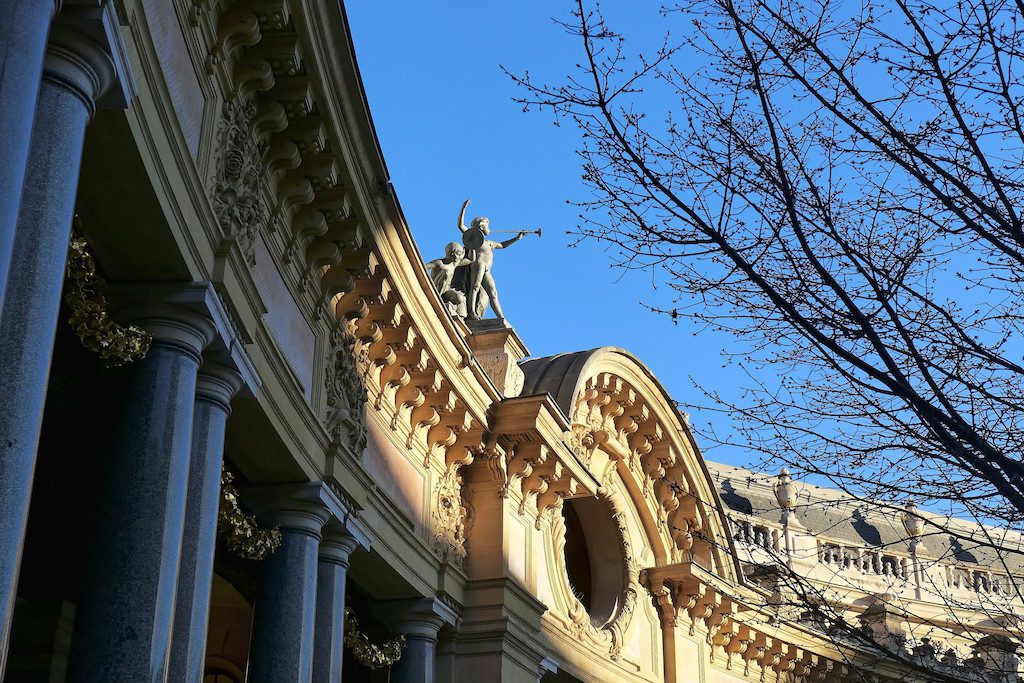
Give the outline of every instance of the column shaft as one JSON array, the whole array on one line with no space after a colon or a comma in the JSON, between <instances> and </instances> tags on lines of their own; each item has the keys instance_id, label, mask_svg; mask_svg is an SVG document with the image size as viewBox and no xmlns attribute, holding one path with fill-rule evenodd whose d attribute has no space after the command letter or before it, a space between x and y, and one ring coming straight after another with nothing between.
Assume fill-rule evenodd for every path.
<instances>
[{"instance_id":1,"label":"column shaft","mask_svg":"<svg viewBox=\"0 0 1024 683\"><path fill-rule=\"evenodd\" d=\"M433 683L437 636L424 635L420 633L407 633L405 647L399 660L393 667L391 679L394 683Z\"/></svg>"},{"instance_id":2,"label":"column shaft","mask_svg":"<svg viewBox=\"0 0 1024 683\"><path fill-rule=\"evenodd\" d=\"M240 387L241 379L237 373L224 365L206 363L200 371L192 424L191 456L188 475L185 527L188 531L183 535L174 616L173 634L168 679L174 681L200 681L203 674L214 557L225 429L230 407L229 401Z\"/></svg>"},{"instance_id":3,"label":"column shaft","mask_svg":"<svg viewBox=\"0 0 1024 683\"><path fill-rule=\"evenodd\" d=\"M0 593L0 674L4 665L17 584L17 574L20 561L58 313L84 135L90 111L79 93L54 80L45 79L38 93L38 108L30 145L30 153L12 253L8 290L13 294L5 298L0 320L0 421ZM5 99L0 110L19 104ZM9 190L0 183L0 193Z\"/></svg>"},{"instance_id":4,"label":"column shaft","mask_svg":"<svg viewBox=\"0 0 1024 683\"><path fill-rule=\"evenodd\" d=\"M336 683L341 680L344 645L345 600L347 572L350 554L357 546L357 540L345 532L330 531L325 533L321 545L318 566L316 620L312 680L316 683Z\"/></svg>"},{"instance_id":5,"label":"column shaft","mask_svg":"<svg viewBox=\"0 0 1024 683\"><path fill-rule=\"evenodd\" d=\"M178 566L182 537L193 411L200 348L213 336L212 326L191 345L157 336L146 357L129 368L119 424L109 453L97 525L72 639L68 681L162 681L166 679Z\"/></svg>"},{"instance_id":6,"label":"column shaft","mask_svg":"<svg viewBox=\"0 0 1024 683\"><path fill-rule=\"evenodd\" d=\"M282 545L263 562L259 591L256 599L248 677L255 681L311 681L312 668L317 582L317 557L320 538L319 527L286 526L287 522L281 525ZM319 522L322 526L327 513Z\"/></svg>"},{"instance_id":7,"label":"column shaft","mask_svg":"<svg viewBox=\"0 0 1024 683\"><path fill-rule=\"evenodd\" d=\"M19 205L26 172L26 166L49 26L57 4L52 0L0 0L0 17L4 18L4 39L0 43L0 117L0 187L0 304L2 304L9 270Z\"/></svg>"},{"instance_id":8,"label":"column shaft","mask_svg":"<svg viewBox=\"0 0 1024 683\"><path fill-rule=\"evenodd\" d=\"M406 636L406 645L399 660L393 667L391 680L395 683L434 683L436 651L439 630L446 623L453 624L456 616L453 610L437 599L423 598L409 601L396 601L386 607L392 616L392 629Z\"/></svg>"}]
</instances>

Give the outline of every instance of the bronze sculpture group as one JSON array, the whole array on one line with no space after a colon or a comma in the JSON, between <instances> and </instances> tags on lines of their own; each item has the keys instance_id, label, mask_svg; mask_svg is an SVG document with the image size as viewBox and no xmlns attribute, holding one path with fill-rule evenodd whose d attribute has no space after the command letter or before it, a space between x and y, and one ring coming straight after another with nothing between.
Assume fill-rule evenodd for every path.
<instances>
[{"instance_id":1,"label":"bronze sculpture group","mask_svg":"<svg viewBox=\"0 0 1024 683\"><path fill-rule=\"evenodd\" d=\"M491 272L495 250L506 248L531 232L540 235L542 230L494 231L499 232L517 232L514 237L500 242L487 239L491 232L489 219L481 216L473 219L468 227L464 224L465 212L471 200L467 199L462 205L456 224L462 234L462 244L451 242L445 247L445 256L427 263L435 287L453 316L470 320L481 320L489 305L498 319L503 320L504 315L498 300L495 283Z\"/></svg>"}]
</instances>

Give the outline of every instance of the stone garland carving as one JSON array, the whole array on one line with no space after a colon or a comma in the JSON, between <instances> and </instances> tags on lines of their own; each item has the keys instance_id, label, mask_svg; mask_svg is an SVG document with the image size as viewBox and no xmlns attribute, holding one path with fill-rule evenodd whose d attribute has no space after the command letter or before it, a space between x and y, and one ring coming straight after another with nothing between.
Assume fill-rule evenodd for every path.
<instances>
[{"instance_id":1,"label":"stone garland carving","mask_svg":"<svg viewBox=\"0 0 1024 683\"><path fill-rule=\"evenodd\" d=\"M617 661L621 656L626 632L632 620L639 593L638 589L641 567L633 552L629 539L625 504L614 494L610 494L605 497L611 510L621 544L623 561L622 566L624 590L619 610L614 619L606 628L611 632L612 644L609 651L612 659Z\"/></svg>"},{"instance_id":2,"label":"stone garland carving","mask_svg":"<svg viewBox=\"0 0 1024 683\"><path fill-rule=\"evenodd\" d=\"M86 240L79 238L72 238L69 244L64 293L64 300L71 310L69 322L84 347L98 355L108 367L117 367L140 360L147 354L151 341L151 336L143 330L134 326L122 326L113 321L107 313L105 299L96 289L103 285L103 280L96 272L95 262L88 250Z\"/></svg>"},{"instance_id":3,"label":"stone garland carving","mask_svg":"<svg viewBox=\"0 0 1024 683\"><path fill-rule=\"evenodd\" d=\"M226 540L228 549L244 559L261 560L274 552L281 544L281 531L275 527L270 529L261 528L253 515L248 514L241 510L238 500L238 494L233 484L233 475L222 465L220 504L218 514L217 531Z\"/></svg>"},{"instance_id":4,"label":"stone garland carving","mask_svg":"<svg viewBox=\"0 0 1024 683\"><path fill-rule=\"evenodd\" d=\"M263 193L266 173L264 162L267 146L253 131L253 123L257 110L253 103L225 102L218 138L220 153L215 180L212 189L213 210L227 240L236 242L250 265L255 265L255 244L261 228L268 220L268 212Z\"/></svg>"},{"instance_id":5,"label":"stone garland carving","mask_svg":"<svg viewBox=\"0 0 1024 683\"><path fill-rule=\"evenodd\" d=\"M358 368L359 364L354 338L339 323L331 332L331 350L326 369L325 387L327 408L325 418L325 423L335 448L344 447L358 457L366 446L365 406L368 399L366 387Z\"/></svg>"},{"instance_id":6,"label":"stone garland carving","mask_svg":"<svg viewBox=\"0 0 1024 683\"><path fill-rule=\"evenodd\" d=\"M405 636L401 635L380 645L373 644L361 630L351 607L345 607L344 645L351 650L354 657L360 664L369 669L374 670L390 666L396 663L400 658L405 645Z\"/></svg>"}]
</instances>

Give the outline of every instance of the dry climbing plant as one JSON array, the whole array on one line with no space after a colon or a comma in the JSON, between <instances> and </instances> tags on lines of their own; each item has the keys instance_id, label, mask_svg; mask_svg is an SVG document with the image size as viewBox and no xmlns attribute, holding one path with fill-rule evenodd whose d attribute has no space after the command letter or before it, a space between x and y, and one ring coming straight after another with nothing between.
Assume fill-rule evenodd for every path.
<instances>
[{"instance_id":1,"label":"dry climbing plant","mask_svg":"<svg viewBox=\"0 0 1024 683\"><path fill-rule=\"evenodd\" d=\"M95 261L89 252L85 240L75 237L70 240L67 263L64 298L71 311L69 322L85 348L97 354L108 367L116 367L141 360L147 354L151 341L151 336L143 330L134 326L122 326L112 320L107 312L106 300L98 290L105 283L97 273Z\"/></svg>"},{"instance_id":2,"label":"dry climbing plant","mask_svg":"<svg viewBox=\"0 0 1024 683\"><path fill-rule=\"evenodd\" d=\"M222 468L221 483L221 496L218 517L218 533L226 540L228 549L243 558L260 561L275 551L281 543L281 531L275 527L270 529L261 528L253 515L245 513L241 508L238 501L238 493L233 484L233 476L226 468Z\"/></svg>"},{"instance_id":3,"label":"dry climbing plant","mask_svg":"<svg viewBox=\"0 0 1024 683\"><path fill-rule=\"evenodd\" d=\"M380 645L376 645L370 642L369 637L359 629L359 625L351 608L347 607L345 611L345 628L344 643L352 652L356 660L362 665L371 670L388 667L396 663L401 656L405 643L405 636L401 635Z\"/></svg>"}]
</instances>

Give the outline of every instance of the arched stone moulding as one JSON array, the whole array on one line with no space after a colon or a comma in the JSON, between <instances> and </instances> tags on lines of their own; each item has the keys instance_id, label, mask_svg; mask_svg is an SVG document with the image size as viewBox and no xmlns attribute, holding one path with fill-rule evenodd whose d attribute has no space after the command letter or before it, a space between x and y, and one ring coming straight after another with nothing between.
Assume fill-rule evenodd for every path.
<instances>
[{"instance_id":1,"label":"arched stone moulding","mask_svg":"<svg viewBox=\"0 0 1024 683\"><path fill-rule=\"evenodd\" d=\"M527 377L524 393L544 391L554 397L559 407L571 418L571 439L579 448L591 474L606 486L618 479L646 529L658 565L689 559L699 562L727 580L735 581L738 575L734 555L728 552L730 540L723 508L691 434L663 387L635 357L619 348L605 348L527 361L522 365Z\"/></svg>"}]
</instances>

